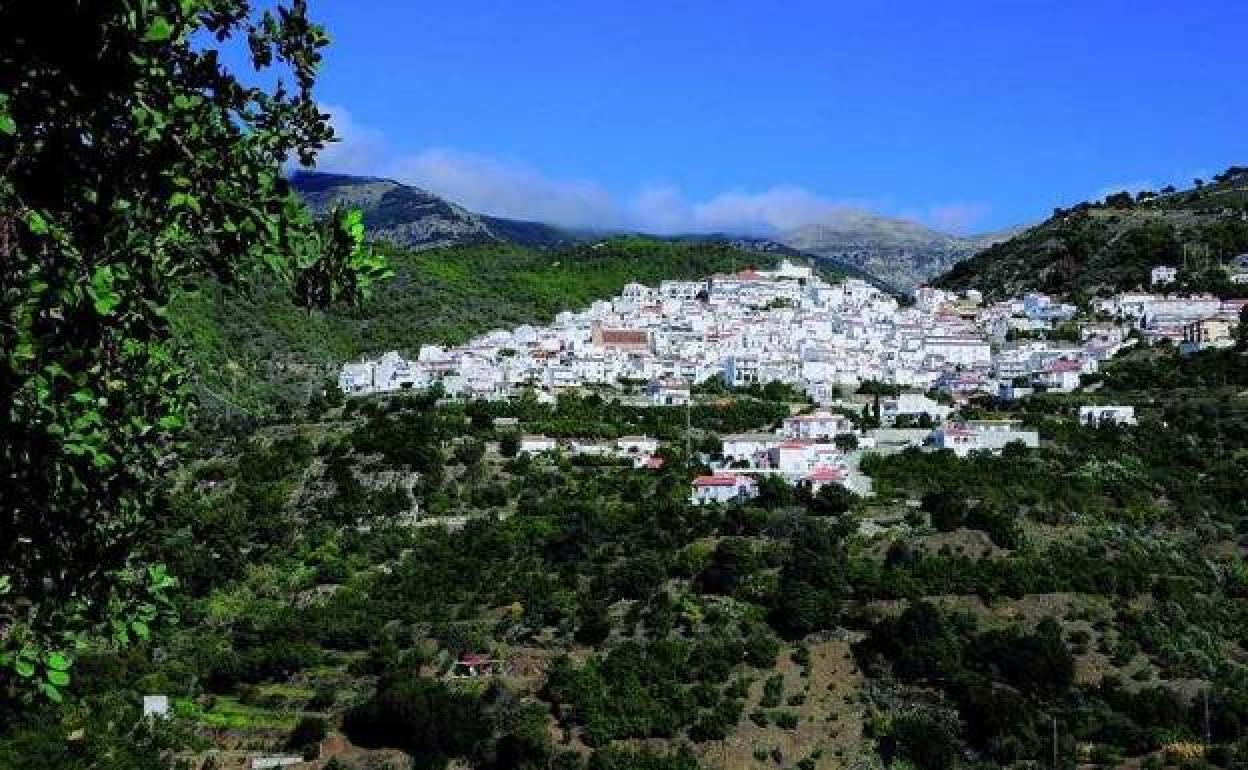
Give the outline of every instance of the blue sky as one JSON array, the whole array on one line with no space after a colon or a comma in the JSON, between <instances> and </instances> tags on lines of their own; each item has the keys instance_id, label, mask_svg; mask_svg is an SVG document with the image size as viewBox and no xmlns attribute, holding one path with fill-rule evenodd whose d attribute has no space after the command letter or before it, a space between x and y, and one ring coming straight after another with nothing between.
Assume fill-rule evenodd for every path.
<instances>
[{"instance_id":1,"label":"blue sky","mask_svg":"<svg viewBox=\"0 0 1248 770\"><path fill-rule=\"evenodd\" d=\"M386 175L431 189L479 211L577 225L622 226L656 230L767 230L832 219L853 208L912 218L952 231L979 231L1041 219L1056 207L1119 189L1180 184L1248 160L1248 2L1229 0L846 2L699 0L592 2L312 0L312 8L333 37L318 90L344 139L321 158L322 169Z\"/></svg>"}]
</instances>

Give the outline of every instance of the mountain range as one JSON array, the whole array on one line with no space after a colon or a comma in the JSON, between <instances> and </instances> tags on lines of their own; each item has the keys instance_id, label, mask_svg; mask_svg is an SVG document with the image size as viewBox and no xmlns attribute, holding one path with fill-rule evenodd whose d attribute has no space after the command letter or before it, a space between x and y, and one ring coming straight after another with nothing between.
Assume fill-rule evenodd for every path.
<instances>
[{"instance_id":1,"label":"mountain range","mask_svg":"<svg viewBox=\"0 0 1248 770\"><path fill-rule=\"evenodd\" d=\"M366 226L372 238L415 249L496 242L543 248L556 248L617 233L569 229L542 223L500 218L474 212L425 190L384 179L319 172L299 172L292 176L292 185L318 213L340 203L361 208ZM964 237L941 232L916 222L858 212L847 212L828 222L812 224L766 237L730 233L675 237L721 240L757 251L771 251L819 258L850 274L869 278L886 288L907 291L948 271L954 264L1009 236L1005 233Z\"/></svg>"}]
</instances>

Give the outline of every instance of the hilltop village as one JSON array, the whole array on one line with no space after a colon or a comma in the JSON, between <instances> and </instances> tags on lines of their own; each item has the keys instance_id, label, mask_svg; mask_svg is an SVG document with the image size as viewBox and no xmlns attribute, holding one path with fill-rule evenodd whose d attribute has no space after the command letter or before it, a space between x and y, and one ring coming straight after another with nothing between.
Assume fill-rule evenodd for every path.
<instances>
[{"instance_id":1,"label":"hilltop village","mask_svg":"<svg viewBox=\"0 0 1248 770\"><path fill-rule=\"evenodd\" d=\"M957 292L924 287L907 303L859 279L827 282L812 267L785 261L776 270L745 270L694 281L662 281L656 288L632 282L613 299L597 301L581 312L561 312L550 325L494 330L458 347L423 346L413 361L396 352L342 367L338 386L349 396L435 388L449 399L499 401L526 395L551 404L560 392L595 389L632 406L686 406L709 387L745 389L777 382L805 396L813 407L784 420L777 432L724 435L722 452L707 461L715 473L694 479L691 500L700 504L752 497L760 477L772 474L815 491L832 482L868 495L871 483L855 469L862 449L888 453L914 446L950 449L959 456L982 450L999 452L1011 442L1037 447L1038 435L1013 421L961 419L958 409L983 395L1009 402L1039 391L1068 393L1095 381L1101 364L1133 344L1169 342L1185 353L1230 345L1244 300L1223 300L1210 296L1172 296L1163 292L1175 270L1160 265L1151 275L1156 292L1123 293L1096 300L1084 311L1039 292L988 304L977 290ZM633 458L639 468L657 463L657 442L647 437L626 437L611 445L530 435L519 438L520 453L560 451ZM1089 404L1080 414L1085 422L1134 422L1132 408Z\"/></svg>"}]
</instances>

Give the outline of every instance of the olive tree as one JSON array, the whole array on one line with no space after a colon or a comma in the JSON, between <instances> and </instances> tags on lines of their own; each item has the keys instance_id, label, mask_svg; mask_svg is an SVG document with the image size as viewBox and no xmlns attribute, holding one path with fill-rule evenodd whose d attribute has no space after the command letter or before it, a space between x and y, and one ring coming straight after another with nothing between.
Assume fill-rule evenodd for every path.
<instances>
[{"instance_id":1,"label":"olive tree","mask_svg":"<svg viewBox=\"0 0 1248 770\"><path fill-rule=\"evenodd\" d=\"M59 700L77 643L102 633L119 645L144 636L174 580L158 565L142 564L135 550L158 507L161 478L177 460L177 435L193 405L183 361L164 314L172 293L190 279L210 276L230 286L273 275L304 301L323 304L362 297L387 270L365 246L358 213L340 211L317 223L290 189L282 171L289 162L308 164L333 135L311 92L327 34L308 18L305 0L261 8L243 0L51 0L0 3L0 472L0 695L39 693ZM223 63L227 45L247 53L251 65L234 72Z\"/></svg>"}]
</instances>

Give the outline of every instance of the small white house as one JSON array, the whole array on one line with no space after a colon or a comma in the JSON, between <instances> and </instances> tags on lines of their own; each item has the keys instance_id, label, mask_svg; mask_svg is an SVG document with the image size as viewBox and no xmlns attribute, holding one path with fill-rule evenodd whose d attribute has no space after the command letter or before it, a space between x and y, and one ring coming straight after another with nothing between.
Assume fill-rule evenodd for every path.
<instances>
[{"instance_id":1,"label":"small white house","mask_svg":"<svg viewBox=\"0 0 1248 770\"><path fill-rule=\"evenodd\" d=\"M979 433L964 426L947 425L933 432L935 446L940 449L948 449L953 451L955 455L961 457L981 448Z\"/></svg>"},{"instance_id":2,"label":"small white house","mask_svg":"<svg viewBox=\"0 0 1248 770\"><path fill-rule=\"evenodd\" d=\"M811 443L797 440L783 442L769 450L770 467L783 473L794 476L805 474L814 464L814 448Z\"/></svg>"},{"instance_id":3,"label":"small white house","mask_svg":"<svg viewBox=\"0 0 1248 770\"><path fill-rule=\"evenodd\" d=\"M652 455L658 450L659 446L658 440L647 436L624 436L616 440L616 447L620 452L631 455Z\"/></svg>"},{"instance_id":4,"label":"small white house","mask_svg":"<svg viewBox=\"0 0 1248 770\"><path fill-rule=\"evenodd\" d=\"M697 477L692 484L691 502L696 505L712 503L726 503L751 499L757 495L758 490L757 481L747 476L726 473Z\"/></svg>"},{"instance_id":5,"label":"small white house","mask_svg":"<svg viewBox=\"0 0 1248 770\"><path fill-rule=\"evenodd\" d=\"M527 435L521 437L518 452L521 454L535 454L543 452L553 451L557 449L557 441L550 437L539 435Z\"/></svg>"},{"instance_id":6,"label":"small white house","mask_svg":"<svg viewBox=\"0 0 1248 770\"><path fill-rule=\"evenodd\" d=\"M752 460L755 456L767 452L784 441L783 437L776 434L764 433L744 433L725 435L722 440L722 454L725 459L732 460Z\"/></svg>"},{"instance_id":7,"label":"small white house","mask_svg":"<svg viewBox=\"0 0 1248 770\"><path fill-rule=\"evenodd\" d=\"M1066 392L1074 390L1080 386L1084 366L1078 361L1067 359L1059 359L1033 374L1033 383L1049 390Z\"/></svg>"},{"instance_id":8,"label":"small white house","mask_svg":"<svg viewBox=\"0 0 1248 770\"><path fill-rule=\"evenodd\" d=\"M809 485L811 493L817 494L823 487L833 484L847 485L849 474L845 468L837 466L818 466L806 476L805 480Z\"/></svg>"},{"instance_id":9,"label":"small white house","mask_svg":"<svg viewBox=\"0 0 1248 770\"><path fill-rule=\"evenodd\" d=\"M162 718L169 715L170 708L169 697L166 695L144 695L142 702L142 713L144 717Z\"/></svg>"},{"instance_id":10,"label":"small white house","mask_svg":"<svg viewBox=\"0 0 1248 770\"><path fill-rule=\"evenodd\" d=\"M881 401L881 422L886 425L893 425L899 417L906 416L917 418L926 415L935 422L939 422L947 418L949 414L953 411L952 407L942 404L922 394L904 393L894 398L888 398Z\"/></svg>"},{"instance_id":11,"label":"small white house","mask_svg":"<svg viewBox=\"0 0 1248 770\"><path fill-rule=\"evenodd\" d=\"M655 406L685 406L691 404L691 393L689 385L685 381L669 378L661 378L649 382L646 392Z\"/></svg>"},{"instance_id":12,"label":"small white house","mask_svg":"<svg viewBox=\"0 0 1248 770\"><path fill-rule=\"evenodd\" d=\"M1081 406L1079 410L1079 422L1085 425L1096 426L1108 424L1119 425L1136 425L1134 406L1115 406L1091 405L1089 406Z\"/></svg>"},{"instance_id":13,"label":"small white house","mask_svg":"<svg viewBox=\"0 0 1248 770\"><path fill-rule=\"evenodd\" d=\"M1154 285L1163 285L1173 283L1177 277L1177 268L1170 266L1154 266L1151 271L1151 283Z\"/></svg>"},{"instance_id":14,"label":"small white house","mask_svg":"<svg viewBox=\"0 0 1248 770\"><path fill-rule=\"evenodd\" d=\"M854 434L854 424L847 416L825 410L820 410L810 414L794 416L783 420L784 432L790 439L830 439L841 434Z\"/></svg>"}]
</instances>

